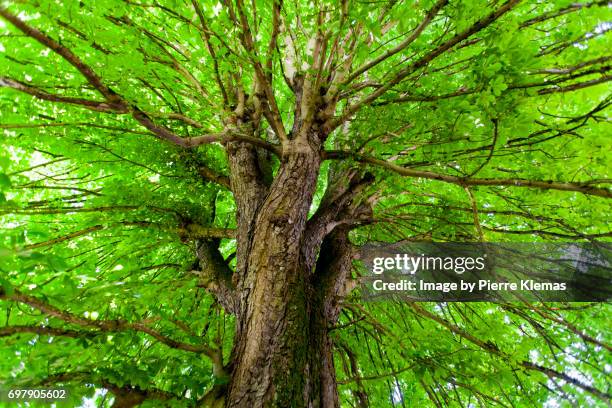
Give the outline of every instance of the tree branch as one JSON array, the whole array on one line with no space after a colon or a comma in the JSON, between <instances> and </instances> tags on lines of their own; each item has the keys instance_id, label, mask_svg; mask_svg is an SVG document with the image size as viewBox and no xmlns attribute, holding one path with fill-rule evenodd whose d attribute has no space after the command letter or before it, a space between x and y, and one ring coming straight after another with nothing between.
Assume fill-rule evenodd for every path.
<instances>
[{"instance_id":1,"label":"tree branch","mask_svg":"<svg viewBox=\"0 0 612 408\"><path fill-rule=\"evenodd\" d=\"M423 31L431 22L440 10L448 4L448 0L438 0L434 6L427 12L425 17L412 32L411 35L395 47L387 51L378 57L364 64L351 73L344 83L343 85L346 85L373 67L403 50L418 38Z\"/></svg>"},{"instance_id":2,"label":"tree branch","mask_svg":"<svg viewBox=\"0 0 612 408\"><path fill-rule=\"evenodd\" d=\"M599 78L594 79L587 81L575 83L564 87L554 87L542 89L538 90L538 94L542 95L546 94L570 92L581 89L597 85L603 83L605 83L612 80L612 76L608 75L604 75Z\"/></svg>"},{"instance_id":3,"label":"tree branch","mask_svg":"<svg viewBox=\"0 0 612 408\"><path fill-rule=\"evenodd\" d=\"M136 107L131 105L119 95L103 84L102 79L86 64L71 51L43 33L34 28L29 26L24 22L4 8L0 6L0 15L9 21L25 34L51 49L62 57L72 65L106 98L108 106L113 108L106 111L122 113L131 112L134 119L151 132L154 136L185 148L192 148L204 144L216 142L226 142L232 140L241 140L264 148L280 155L280 147L254 137L245 136L238 133L228 131L187 138L181 137L165 127L155 124L148 114ZM21 91L31 93L36 91L14 81L10 82L3 81L2 83L10 84L14 87L19 87ZM48 100L52 98L57 101L58 97L53 97L43 93L37 92L40 97ZM81 101L80 105L92 108L93 104L86 101ZM71 101L63 96L61 102ZM266 91L268 96L272 94L271 90ZM104 105L97 105L99 109Z\"/></svg>"},{"instance_id":4,"label":"tree branch","mask_svg":"<svg viewBox=\"0 0 612 408\"><path fill-rule=\"evenodd\" d=\"M304 235L304 240L302 254L306 260L306 264L313 264L319 248L325 237L338 225L343 223L340 214L345 213L350 213L351 218L355 218L355 214L349 208L356 196L375 180L371 174L359 175L356 169L341 172L329 182L332 184L328 186L319 208L307 223Z\"/></svg>"},{"instance_id":5,"label":"tree branch","mask_svg":"<svg viewBox=\"0 0 612 408\"><path fill-rule=\"evenodd\" d=\"M205 179L213 182L225 187L230 190L231 190L230 180L229 177L225 176L206 166L201 165L198 169L198 173Z\"/></svg>"},{"instance_id":6,"label":"tree branch","mask_svg":"<svg viewBox=\"0 0 612 408\"><path fill-rule=\"evenodd\" d=\"M127 113L126 107L120 104L113 104L103 101L88 100L88 99L64 96L57 95L48 93L40 89L6 77L0 77L0 87L8 87L33 96L39 99L54 102L66 103L70 104L79 105L91 110L108 113Z\"/></svg>"},{"instance_id":7,"label":"tree branch","mask_svg":"<svg viewBox=\"0 0 612 408\"><path fill-rule=\"evenodd\" d=\"M95 89L99 91L108 101L116 103L120 106L126 107L122 99L103 83L102 79L86 64L70 50L56 41L52 39L40 31L28 25L5 8L0 6L0 15L10 22L23 33L49 48L61 56L81 73Z\"/></svg>"},{"instance_id":8,"label":"tree branch","mask_svg":"<svg viewBox=\"0 0 612 408\"><path fill-rule=\"evenodd\" d=\"M286 142L288 138L284 128L271 84L264 70L257 54L252 34L244 8L243 0L237 0L237 5L239 21L235 21L241 27L241 38L243 46L249 55L249 59L252 63L255 71L257 81L264 93L266 97L267 104L264 104L264 115L281 142ZM234 10L228 6L228 10ZM235 14L232 19L236 19Z\"/></svg>"},{"instance_id":9,"label":"tree branch","mask_svg":"<svg viewBox=\"0 0 612 408\"><path fill-rule=\"evenodd\" d=\"M171 233L175 233L185 238L193 239L216 238L234 238L235 234L235 230L225 228L207 227L194 223L188 223L178 227L169 227L160 225L160 229ZM22 248L29 250L50 246L98 231L118 226L154 227L157 224L147 221L122 221L107 225L95 225L61 236L45 241L27 245Z\"/></svg>"},{"instance_id":10,"label":"tree branch","mask_svg":"<svg viewBox=\"0 0 612 408\"><path fill-rule=\"evenodd\" d=\"M574 191L587 195L599 196L606 198L612 198L612 190L606 188L594 187L587 182L580 183L570 182L558 182L549 180L541 181L516 178L508 179L478 179L466 177L460 177L425 171L416 170L404 167L379 159L344 151L327 151L323 153L325 159L340 159L351 158L356 161L381 167L404 176L437 180L462 186L508 186L532 188L538 188L548 190Z\"/></svg>"},{"instance_id":11,"label":"tree branch","mask_svg":"<svg viewBox=\"0 0 612 408\"><path fill-rule=\"evenodd\" d=\"M566 7L539 15L523 22L519 27L523 28L554 18L573 12L588 8L595 6L607 6L610 2L607 0L600 0L600 1L588 3L574 3Z\"/></svg>"},{"instance_id":12,"label":"tree branch","mask_svg":"<svg viewBox=\"0 0 612 408\"><path fill-rule=\"evenodd\" d=\"M162 400L162 401L179 398L177 395L155 388L149 388L143 389L138 386L133 386L128 384L120 386L101 375L88 371L75 371L71 372L59 372L51 374L31 386L43 386L72 383L79 381L98 385L112 392L115 397L114 408L130 408L141 404L144 400L149 399Z\"/></svg>"},{"instance_id":13,"label":"tree branch","mask_svg":"<svg viewBox=\"0 0 612 408\"><path fill-rule=\"evenodd\" d=\"M18 325L14 326L8 326L0 327L0 337L6 337L18 334L29 333L46 336L56 336L76 338L87 337L94 335L94 332L85 332L68 329L55 328L47 326L39 326Z\"/></svg>"},{"instance_id":14,"label":"tree branch","mask_svg":"<svg viewBox=\"0 0 612 408\"><path fill-rule=\"evenodd\" d=\"M201 9L196 0L192 0L192 4L198 16L202 29L200 32L213 61L213 66L215 74L215 79L221 93L224 102L224 106L229 107L229 101L226 90L221 77L216 53L210 42L210 37L208 32L208 28L205 17L203 14Z\"/></svg>"},{"instance_id":15,"label":"tree branch","mask_svg":"<svg viewBox=\"0 0 612 408\"><path fill-rule=\"evenodd\" d=\"M67 323L106 332L135 331L145 333L162 343L172 348L197 353L202 353L210 357L215 356L216 350L204 344L196 345L177 341L165 336L141 322L133 323L122 320L92 320L80 317L69 312L63 311L34 297L20 293L16 290L9 294L2 289L0 291L0 300L7 300L22 303L40 311L49 316L63 321ZM19 329L5 329L8 331L15 330L17 333ZM58 334L60 329L53 329ZM74 331L68 331L68 334L73 334Z\"/></svg>"},{"instance_id":16,"label":"tree branch","mask_svg":"<svg viewBox=\"0 0 612 408\"><path fill-rule=\"evenodd\" d=\"M578 387L588 392L604 401L609 402L612 395L599 390L576 379L564 373L559 372L553 369L535 364L528 361L522 361L521 364L524 368L537 371L542 373L549 377L554 377L562 380L568 383Z\"/></svg>"},{"instance_id":17,"label":"tree branch","mask_svg":"<svg viewBox=\"0 0 612 408\"><path fill-rule=\"evenodd\" d=\"M464 338L474 344L491 353L507 359L508 356L493 343L484 341L475 337L467 331L453 324L420 306L416 303L410 303L410 306L419 314L435 321L448 329L452 332ZM519 365L527 369L541 372L550 377L555 377L563 380L592 394L605 401L610 401L610 395L565 374L550 368L541 366L524 360L519 362Z\"/></svg>"},{"instance_id":18,"label":"tree branch","mask_svg":"<svg viewBox=\"0 0 612 408\"><path fill-rule=\"evenodd\" d=\"M381 87L356 103L348 107L340 117L330 119L326 124L326 129L330 131L334 129L347 120L362 107L371 103L396 85L409 75L419 69L426 66L437 57L452 48L465 39L487 27L502 16L512 9L520 0L508 0L505 4L485 17L479 20L470 27L423 56L405 68L401 70Z\"/></svg>"},{"instance_id":19,"label":"tree branch","mask_svg":"<svg viewBox=\"0 0 612 408\"><path fill-rule=\"evenodd\" d=\"M218 248L219 240L200 240L197 244L196 252L199 262L200 270L194 271L200 278L205 288L214 295L217 300L228 313L235 313L236 309L237 294L235 286L232 280L233 273L223 258Z\"/></svg>"}]
</instances>

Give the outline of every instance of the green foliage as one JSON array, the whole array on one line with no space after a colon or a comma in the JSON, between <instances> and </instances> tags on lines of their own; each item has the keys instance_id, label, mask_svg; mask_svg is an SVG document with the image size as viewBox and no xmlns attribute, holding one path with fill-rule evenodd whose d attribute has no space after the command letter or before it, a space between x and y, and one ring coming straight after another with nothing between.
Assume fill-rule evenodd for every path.
<instances>
[{"instance_id":1,"label":"green foliage","mask_svg":"<svg viewBox=\"0 0 612 408\"><path fill-rule=\"evenodd\" d=\"M5 295L29 295L82 319L142 323L169 339L186 344L217 345L228 362L233 340L233 321L201 286L193 272L196 240L184 234L185 225L236 228L236 206L230 190L200 176L204 166L223 176L230 174L225 151L219 142L188 150L157 140L130 115L90 111L77 104L48 102L6 86L0 93L0 284ZM601 188L610 181L610 84L604 81L565 92L561 88L609 77L610 6L596 4L526 25L528 20L572 6L569 0L521 4L496 22L402 80L328 136L325 148L386 160L402 167L461 177L589 182ZM367 393L370 406L594 406L605 403L582 386L520 366L525 361L545 366L608 394L611 366L610 348L609 304L516 305L478 304L428 304L362 303L354 291L332 333L342 406L355 406L360 391ZM271 36L271 2L258 0L249 5L250 27L259 27L253 51L241 46L240 31L220 2L200 2L217 60L209 53L192 3L169 0L145 2L103 1L32 1L9 3L9 10L80 56L117 94L183 138L223 130L228 113L217 80L252 88L253 61L264 61ZM606 198L565 191L495 186L471 187L476 203L471 202L463 186L424 178L403 177L383 167L366 166L377 180L365 193L377 195L374 220L350 232L353 243L415 239L457 241L610 240L610 206ZM75 407L83 397L111 406L100 390L126 386L165 392L164 405L191 406L215 385L223 385L228 378L214 376L211 361L201 354L175 348L139 330L100 330L44 315L33 306L2 299L0 328L25 325L83 331L77 336L22 333L1 336L0 383L3 387L44 386L49 378L62 373L78 374L71 402ZM397 45L420 23L435 2L351 2L343 16L335 1L284 3L282 17L292 33L298 68L313 62L308 43L318 31L316 10L331 9L325 27L330 39L350 38L356 45L351 66L356 69ZM0 19L0 75L62 97L102 101L99 94L68 61ZM389 82L400 69L471 25L498 6L497 2L451 1L411 45L340 88L349 95L338 103L335 114L372 93L372 88L351 88L356 82L373 81L373 90ZM292 51L278 38L272 68L274 91L282 120L292 121L296 96L283 78ZM333 173L342 168L365 166L356 155L345 160L323 162L310 215L318 209ZM234 267L235 240L225 238L219 245L224 256ZM499 355L465 339L448 325L504 352ZM483 237L475 229L472 204L478 208ZM260 137L274 144L266 122ZM172 112L192 119L197 125L172 117ZM155 398L142 406L161 406ZM425 313L444 319L446 326Z\"/></svg>"}]
</instances>

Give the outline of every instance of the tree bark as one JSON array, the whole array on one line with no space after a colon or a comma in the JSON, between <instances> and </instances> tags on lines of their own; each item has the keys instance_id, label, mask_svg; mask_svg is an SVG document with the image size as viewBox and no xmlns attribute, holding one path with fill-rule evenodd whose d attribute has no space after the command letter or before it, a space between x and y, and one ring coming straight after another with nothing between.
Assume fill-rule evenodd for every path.
<instances>
[{"instance_id":1,"label":"tree bark","mask_svg":"<svg viewBox=\"0 0 612 408\"><path fill-rule=\"evenodd\" d=\"M238 291L237 330L232 360L233 364L227 406L234 407L303 406L304 380L303 374L307 359L308 337L308 310L306 288L306 274L299 262L300 246L308 212L316 184L320 163L318 148L302 141L291 141L285 148L279 171L256 215L247 250L237 255L245 258L244 270L239 273Z\"/></svg>"},{"instance_id":2,"label":"tree bark","mask_svg":"<svg viewBox=\"0 0 612 408\"><path fill-rule=\"evenodd\" d=\"M321 162L319 138L315 136L295 139L284 145L280 168L260 207L254 210L255 215L251 230L238 253L238 263L242 268L238 274L237 290L238 296L236 316L237 328L230 368L231 379L226 400L226 407L337 407L338 403L331 341L328 336L329 313L323 281L313 280L314 260L306 262L302 254L306 228L308 212L312 201Z\"/></svg>"},{"instance_id":3,"label":"tree bark","mask_svg":"<svg viewBox=\"0 0 612 408\"><path fill-rule=\"evenodd\" d=\"M322 243L315 271L311 278L311 304L308 371L306 389L306 394L308 398L308 407L334 408L339 407L337 384L333 355L333 342L329 335L329 329L337 322L340 310L340 300L345 294L345 283L350 274L353 253L348 238L349 227L339 227L327 236Z\"/></svg>"}]
</instances>

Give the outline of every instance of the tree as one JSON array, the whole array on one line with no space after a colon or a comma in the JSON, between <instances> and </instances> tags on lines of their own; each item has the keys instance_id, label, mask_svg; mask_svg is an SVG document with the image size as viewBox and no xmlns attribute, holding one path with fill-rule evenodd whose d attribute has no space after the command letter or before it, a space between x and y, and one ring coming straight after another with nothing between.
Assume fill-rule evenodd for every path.
<instances>
[{"instance_id":1,"label":"tree","mask_svg":"<svg viewBox=\"0 0 612 408\"><path fill-rule=\"evenodd\" d=\"M23 386L75 384L74 400L89 395L117 407L148 406L274 407L401 406L592 406L609 403L610 354L607 304L533 304L362 302L356 284L355 259L363 242L409 240L454 241L606 241L610 238L609 140L610 74L608 2L432 1L330 2L230 1L102 1L21 1L2 5L0 85L2 141L2 308L2 381Z\"/></svg>"}]
</instances>

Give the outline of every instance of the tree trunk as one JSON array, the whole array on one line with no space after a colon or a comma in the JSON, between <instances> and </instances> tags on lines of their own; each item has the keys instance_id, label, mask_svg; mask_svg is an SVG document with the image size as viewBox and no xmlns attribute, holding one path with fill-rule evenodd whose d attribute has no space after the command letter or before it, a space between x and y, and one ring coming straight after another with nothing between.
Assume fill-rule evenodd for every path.
<instances>
[{"instance_id":1,"label":"tree trunk","mask_svg":"<svg viewBox=\"0 0 612 408\"><path fill-rule=\"evenodd\" d=\"M352 255L348 237L348 228L338 228L323 240L315 271L311 279L311 296L310 300L311 308L310 323L308 381L306 392L308 397L309 407L335 408L339 406L337 386L333 356L333 344L329 334L329 328L337 322L340 309L339 300L345 293L344 283L350 272Z\"/></svg>"},{"instance_id":2,"label":"tree trunk","mask_svg":"<svg viewBox=\"0 0 612 408\"><path fill-rule=\"evenodd\" d=\"M308 213L316 185L321 159L315 137L308 141L293 140L284 146L283 156L279 170L260 207L253 212L257 214L247 237L239 240L243 244L238 249L238 264L245 268L237 274L238 307L236 311L237 329L232 356L231 377L226 403L228 407L336 407L337 401L331 346L328 336L326 316L320 296L314 295L315 287L312 280L313 265L306 264L301 256ZM335 396L323 398L325 392Z\"/></svg>"}]
</instances>

